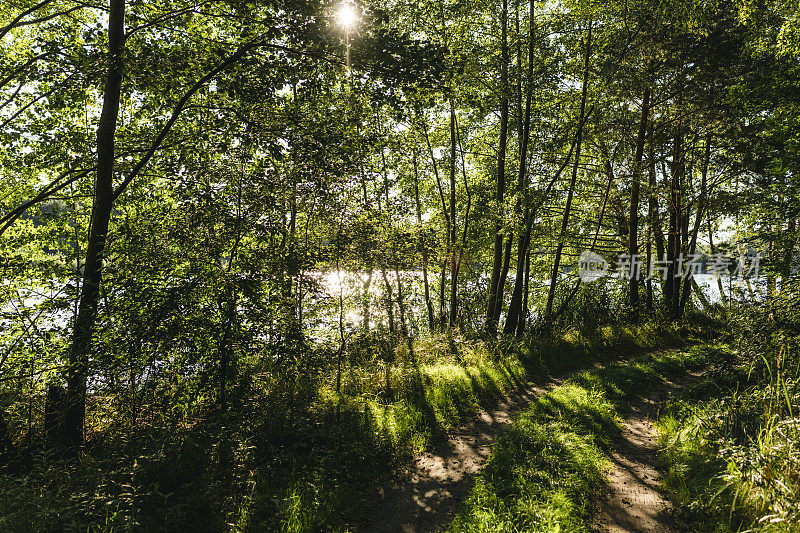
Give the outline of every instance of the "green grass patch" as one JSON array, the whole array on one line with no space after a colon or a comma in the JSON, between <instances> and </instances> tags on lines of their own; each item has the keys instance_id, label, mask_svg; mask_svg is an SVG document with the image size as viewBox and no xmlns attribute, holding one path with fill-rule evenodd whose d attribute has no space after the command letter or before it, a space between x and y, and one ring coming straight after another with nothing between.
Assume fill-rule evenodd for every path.
<instances>
[{"instance_id":1,"label":"green grass patch","mask_svg":"<svg viewBox=\"0 0 800 533\"><path fill-rule=\"evenodd\" d=\"M497 343L440 335L417 340L411 346L379 340L374 351L348 355L342 378L342 396L336 394L334 369L306 383L292 377L257 371L250 375L226 413L198 414L195 419L159 424L158 410L138 426L135 444L130 433L107 431L95 433L87 459L69 466L36 459L25 475L0 475L0 531L105 531L135 529L150 531L200 530L207 531L342 531L363 520L378 486L387 482L392 471L461 422L537 378L645 351L692 342L697 332L669 326L646 324L637 327L608 326L594 332L570 332L558 338L543 337L521 343L504 341ZM490 525L504 517L524 515L541 524L564 523L587 512L576 498L586 487L597 487L603 448L614 429L612 405L617 393L577 382L533 406L526 423L521 422L506 438L509 446L518 439L504 463L494 461L495 478L481 478L474 494L483 491ZM501 479L524 449L525 466L505 481ZM544 494L535 480L540 474L548 488ZM528 489L533 498L521 496Z\"/></svg>"},{"instance_id":2,"label":"green grass patch","mask_svg":"<svg viewBox=\"0 0 800 533\"><path fill-rule=\"evenodd\" d=\"M800 532L797 516L800 499L800 424L790 411L799 394L797 388L777 386L776 377L766 383L754 375L730 347L722 345L706 345L694 350L710 363L705 378L668 405L658 420L664 459L669 466L664 482L678 505L678 525L682 531L701 532L737 532L746 530L764 532Z\"/></svg>"},{"instance_id":3,"label":"green grass patch","mask_svg":"<svg viewBox=\"0 0 800 533\"><path fill-rule=\"evenodd\" d=\"M692 352L662 352L644 356L625 362L612 363L599 370L579 373L549 393L535 400L515 421L511 429L498 440L488 464L449 530L453 532L479 531L484 532L528 531L533 532L588 531L588 522L594 502L605 486L603 473L613 441L619 434L619 420L633 398L663 384L665 380L702 365L704 361Z\"/></svg>"}]
</instances>

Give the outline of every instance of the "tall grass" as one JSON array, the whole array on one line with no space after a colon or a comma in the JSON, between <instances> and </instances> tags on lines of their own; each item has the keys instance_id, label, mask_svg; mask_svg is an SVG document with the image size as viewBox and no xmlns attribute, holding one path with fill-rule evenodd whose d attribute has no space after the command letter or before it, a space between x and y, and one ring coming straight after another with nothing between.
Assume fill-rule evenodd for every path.
<instances>
[{"instance_id":1,"label":"tall grass","mask_svg":"<svg viewBox=\"0 0 800 533\"><path fill-rule=\"evenodd\" d=\"M706 379L690 390L684 398L670 406L659 421L670 469L666 482L680 504L682 523L687 531L800 531L800 401L798 339L795 333L780 325L782 318L775 310L755 310L738 315L738 341L733 347L711 346L703 348L711 364Z\"/></svg>"},{"instance_id":2,"label":"tall grass","mask_svg":"<svg viewBox=\"0 0 800 533\"><path fill-rule=\"evenodd\" d=\"M687 342L696 332L669 326L646 324L637 327L607 326L593 332L569 332L561 337L498 343L440 335L407 342L355 342L345 361L341 394L336 394L335 366L309 380L256 369L242 379L228 411L180 419L179 423L158 425L158 406L145 406L149 415L134 434L107 430L93 435L91 454L82 463L70 465L36 459L25 477L0 474L0 531L110 531L115 530L291 531L344 530L363 519L370 507L372 496L393 470L462 421L539 376L625 355ZM584 434L554 433L554 428L541 428L534 439L542 444L556 437L565 447L588 437ZM551 501L568 502L579 485L554 490ZM590 475L591 454L579 453L579 460L589 462L577 469ZM587 406L595 396L580 397ZM593 442L584 443L587 453Z\"/></svg>"}]
</instances>

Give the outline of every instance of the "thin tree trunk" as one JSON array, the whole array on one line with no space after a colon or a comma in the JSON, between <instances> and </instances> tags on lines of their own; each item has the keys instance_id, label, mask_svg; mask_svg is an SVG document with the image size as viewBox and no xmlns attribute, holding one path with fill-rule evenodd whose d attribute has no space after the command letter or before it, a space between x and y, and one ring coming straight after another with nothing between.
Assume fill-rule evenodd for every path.
<instances>
[{"instance_id":1,"label":"thin tree trunk","mask_svg":"<svg viewBox=\"0 0 800 533\"><path fill-rule=\"evenodd\" d=\"M707 220L708 226L708 231L710 252L712 256L716 255L714 246L713 241L713 235L710 212ZM717 281L720 298L722 304L727 305L725 292L723 283L720 276L717 274Z\"/></svg>"},{"instance_id":2,"label":"thin tree trunk","mask_svg":"<svg viewBox=\"0 0 800 533\"><path fill-rule=\"evenodd\" d=\"M682 120L676 121L673 161L673 166L671 180L671 242L671 254L669 266L669 312L672 319L677 319L679 314L679 306L681 289L680 278L681 273L676 271L676 263L682 252L683 215L682 210L682 194L683 154L682 150L683 132ZM677 111L680 116L682 108L682 93L679 93Z\"/></svg>"},{"instance_id":3,"label":"thin tree trunk","mask_svg":"<svg viewBox=\"0 0 800 533\"><path fill-rule=\"evenodd\" d=\"M516 331L516 335L519 339L524 335L528 312L529 289L530 271L530 245L527 249L525 265L525 275L523 299L522 308L521 308ZM528 230L526 238L529 244L530 238L530 233Z\"/></svg>"},{"instance_id":4,"label":"thin tree trunk","mask_svg":"<svg viewBox=\"0 0 800 533\"><path fill-rule=\"evenodd\" d=\"M10 437L7 424L4 417L4 410L0 407L0 467L6 464L13 454L13 443Z\"/></svg>"},{"instance_id":5,"label":"thin tree trunk","mask_svg":"<svg viewBox=\"0 0 800 533\"><path fill-rule=\"evenodd\" d=\"M638 261L638 231L639 209L639 196L642 171L642 163L649 108L650 92L650 86L646 85L643 92L641 114L636 146L634 169L632 180L629 216L629 241L628 252L630 256L631 266L629 285L629 296L630 318L633 323L639 322L639 297L638 286L640 272L636 272L634 266Z\"/></svg>"},{"instance_id":6,"label":"thin tree trunk","mask_svg":"<svg viewBox=\"0 0 800 533\"><path fill-rule=\"evenodd\" d=\"M699 286L694 278L692 278L691 281L692 288L694 292L698 297L704 309L704 310L708 310L712 307L710 303L703 292L701 287Z\"/></svg>"},{"instance_id":7,"label":"thin tree trunk","mask_svg":"<svg viewBox=\"0 0 800 533\"><path fill-rule=\"evenodd\" d=\"M463 155L464 150L459 131L459 128L456 116L456 133L459 144L461 155L461 162L462 174L464 182L464 188L467 199L462 230L462 235L460 245L458 251L458 257L454 275L454 279L458 279L459 274L463 259L464 251L467 245L468 230L469 224L469 217L472 198L467 177L466 168Z\"/></svg>"},{"instance_id":8,"label":"thin tree trunk","mask_svg":"<svg viewBox=\"0 0 800 533\"><path fill-rule=\"evenodd\" d=\"M646 272L649 272L652 264L652 238L653 230L652 226L648 222L646 241L646 259L645 264ZM648 312L651 312L653 308L653 290L652 281L649 276L646 279L646 301L645 306ZM648 221L651 220L651 215L648 211Z\"/></svg>"},{"instance_id":9,"label":"thin tree trunk","mask_svg":"<svg viewBox=\"0 0 800 533\"><path fill-rule=\"evenodd\" d=\"M373 270L371 266L368 271L368 275L366 280L363 284L362 300L363 314L362 329L365 334L369 333L370 329L370 322L371 318L370 314L371 300L370 290L373 274Z\"/></svg>"},{"instance_id":10,"label":"thin tree trunk","mask_svg":"<svg viewBox=\"0 0 800 533\"><path fill-rule=\"evenodd\" d=\"M507 18L508 11L507 0L503 0L501 14L501 97L500 104L501 108L500 129L496 178L497 184L495 201L497 210L496 214L493 264L487 308L485 329L488 334L495 335L497 328L495 307L502 304L498 300L498 290L503 260L503 219L505 183L505 167L508 121L508 67Z\"/></svg>"},{"instance_id":11,"label":"thin tree trunk","mask_svg":"<svg viewBox=\"0 0 800 533\"><path fill-rule=\"evenodd\" d=\"M120 102L123 66L125 0L110 0L108 31L109 42L108 61L104 91L104 99L97 134L97 170L87 249L78 314L75 321L68 357L67 400L63 437L65 445L75 452L84 444L85 407L89 360L96 321L103 267L103 257L114 200L113 182L115 153L115 135Z\"/></svg>"},{"instance_id":12,"label":"thin tree trunk","mask_svg":"<svg viewBox=\"0 0 800 533\"><path fill-rule=\"evenodd\" d=\"M649 185L650 189L649 206L652 218L650 222L653 229L653 238L656 249L656 260L663 260L665 252L665 242L663 232L661 217L659 211L657 190L656 165L654 149L653 132L651 131L649 146L649 163L650 167L649 174Z\"/></svg>"},{"instance_id":13,"label":"thin tree trunk","mask_svg":"<svg viewBox=\"0 0 800 533\"><path fill-rule=\"evenodd\" d=\"M709 166L711 143L711 136L709 132L706 138L706 143L704 156L701 173L701 188L699 198L697 204L697 210L688 251L688 257L690 258L695 254L697 241L702 219L707 202L707 175ZM679 310L679 314L678 318L681 318L684 312L686 304L689 298L690 291L692 286L687 276L684 281Z\"/></svg>"},{"instance_id":14,"label":"thin tree trunk","mask_svg":"<svg viewBox=\"0 0 800 533\"><path fill-rule=\"evenodd\" d=\"M340 220L336 238L337 243L336 252L336 263L338 283L338 311L339 309L338 325L340 344L337 354L336 391L337 395L337 418L339 418L342 401L341 387L342 381L342 367L346 342L344 322L343 282L341 268L341 237L342 221Z\"/></svg>"},{"instance_id":15,"label":"thin tree trunk","mask_svg":"<svg viewBox=\"0 0 800 533\"><path fill-rule=\"evenodd\" d=\"M236 296L231 289L228 295L228 304L225 313L225 323L222 337L220 343L219 405L222 410L227 409L227 392L230 370L230 340L232 333L236 311Z\"/></svg>"},{"instance_id":16,"label":"thin tree trunk","mask_svg":"<svg viewBox=\"0 0 800 533\"><path fill-rule=\"evenodd\" d=\"M449 192L450 210L452 221L450 229L451 232L449 240L451 244L450 257L450 309L448 323L448 328L452 329L456 325L457 311L457 286L458 268L456 256L456 243L457 239L456 216L456 145L457 141L456 130L456 117L453 99L450 99L450 134L451 148L450 153L451 157L450 166L450 188Z\"/></svg>"},{"instance_id":17,"label":"thin tree trunk","mask_svg":"<svg viewBox=\"0 0 800 533\"><path fill-rule=\"evenodd\" d=\"M649 274L652 268L652 247L653 241L656 237L656 228L655 220L658 214L657 212L658 206L655 191L656 184L655 177L655 165L653 149L653 138L654 129L652 123L649 129L648 156L648 228L647 255L647 269L648 275L646 280L647 288L647 301L646 305L648 312L652 313L653 309L653 286L652 279ZM658 258L658 246L656 257ZM660 233L660 224L658 230Z\"/></svg>"},{"instance_id":18,"label":"thin tree trunk","mask_svg":"<svg viewBox=\"0 0 800 533\"><path fill-rule=\"evenodd\" d=\"M525 204L523 220L524 228L520 235L518 246L515 281L509 305L508 313L503 333L507 336L515 333L522 314L523 289L525 282L525 266L530 236L528 218L531 214L527 196L527 153L529 140L531 107L533 84L533 69L535 49L534 42L534 0L530 0L529 27L529 41L526 90L525 99L525 109L520 146L518 181L518 191Z\"/></svg>"},{"instance_id":19,"label":"thin tree trunk","mask_svg":"<svg viewBox=\"0 0 800 533\"><path fill-rule=\"evenodd\" d=\"M406 311L402 284L399 270L396 261L394 271L396 276L396 280L398 293L397 299L398 303L401 332L402 336L407 339L409 336L409 331L406 322Z\"/></svg>"},{"instance_id":20,"label":"thin tree trunk","mask_svg":"<svg viewBox=\"0 0 800 533\"><path fill-rule=\"evenodd\" d=\"M393 300L393 291L387 275L386 268L382 265L381 270L382 277L384 282L385 294L384 300L389 322L389 329L390 333L395 333L396 329L395 326L395 322Z\"/></svg>"},{"instance_id":21,"label":"thin tree trunk","mask_svg":"<svg viewBox=\"0 0 800 533\"><path fill-rule=\"evenodd\" d=\"M575 158L573 164L572 173L559 237L555 255L545 314L546 319L551 315L555 293L556 284L565 237L567 230L570 211L577 175L580 157L586 101L588 88L589 66L591 51L592 21L590 21L585 42L584 74L583 78L579 118L579 126L576 135Z\"/></svg>"},{"instance_id":22,"label":"thin tree trunk","mask_svg":"<svg viewBox=\"0 0 800 533\"><path fill-rule=\"evenodd\" d=\"M428 323L430 331L434 331L435 325L434 311L430 296L430 287L428 277L428 256L426 244L423 242L422 247L423 269L423 273L424 295L428 319ZM419 193L419 180L417 158L416 150L414 150L413 155L414 181L415 205L417 220L420 225L422 222L421 203Z\"/></svg>"},{"instance_id":23,"label":"thin tree trunk","mask_svg":"<svg viewBox=\"0 0 800 533\"><path fill-rule=\"evenodd\" d=\"M446 236L446 248L444 257L442 261L439 294L439 301L438 320L440 328L445 318L445 287L448 258L450 254L451 244L450 240L451 234L451 214L448 210L438 171L438 167L433 152L429 136L427 132L427 127L423 127L424 135L431 160L442 207L442 212L445 218L446 224L445 234Z\"/></svg>"},{"instance_id":24,"label":"thin tree trunk","mask_svg":"<svg viewBox=\"0 0 800 533\"><path fill-rule=\"evenodd\" d=\"M513 232L510 231L506 242L503 254L503 263L500 278L498 281L497 291L494 320L495 325L499 324L499 320L502 309L503 303L504 289L506 284L507 276L510 266L510 260L513 241Z\"/></svg>"}]
</instances>

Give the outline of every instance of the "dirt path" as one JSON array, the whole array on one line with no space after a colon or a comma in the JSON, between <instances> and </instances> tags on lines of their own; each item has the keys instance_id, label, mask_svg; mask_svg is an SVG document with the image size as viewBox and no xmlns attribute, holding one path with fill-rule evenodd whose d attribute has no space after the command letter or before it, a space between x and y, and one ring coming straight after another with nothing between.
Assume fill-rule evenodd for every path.
<instances>
[{"instance_id":1,"label":"dirt path","mask_svg":"<svg viewBox=\"0 0 800 533\"><path fill-rule=\"evenodd\" d=\"M489 458L492 444L500 432L511 424L514 414L528 405L536 396L545 394L562 383L563 379L553 379L542 385L532 385L470 421L436 445L417 456L414 462L397 475L391 484L381 489L377 503L356 531L370 533L416 533L441 531L450 523L471 487L473 478ZM656 463L656 436L649 418L666 398L684 388L692 376L677 383L671 382L636 402L623 421L622 435L612 456L613 467L609 473L610 490L598 510L593 526L597 531L620 532L675 533L671 523L671 507L659 491L660 476Z\"/></svg>"},{"instance_id":2,"label":"dirt path","mask_svg":"<svg viewBox=\"0 0 800 533\"><path fill-rule=\"evenodd\" d=\"M597 531L616 533L675 533L672 516L673 508L660 489L661 477L657 461L657 436L651 420L669 395L678 393L697 376L690 375L676 382L671 382L637 401L626 415L622 423L622 431L611 457L612 463L608 476L609 488L595 516L592 527Z\"/></svg>"},{"instance_id":3,"label":"dirt path","mask_svg":"<svg viewBox=\"0 0 800 533\"><path fill-rule=\"evenodd\" d=\"M478 417L462 426L437 445L417 456L413 464L406 468L391 485L382 489L380 500L371 517L365 517L366 525L356 530L366 532L408 533L434 532L444 529L452 519L472 485L471 481L489 457L492 444L498 434L511 423L515 413L529 404L535 396L543 394L561 382L554 380L542 386L533 385L521 392L510 397L491 410L482 412Z\"/></svg>"}]
</instances>

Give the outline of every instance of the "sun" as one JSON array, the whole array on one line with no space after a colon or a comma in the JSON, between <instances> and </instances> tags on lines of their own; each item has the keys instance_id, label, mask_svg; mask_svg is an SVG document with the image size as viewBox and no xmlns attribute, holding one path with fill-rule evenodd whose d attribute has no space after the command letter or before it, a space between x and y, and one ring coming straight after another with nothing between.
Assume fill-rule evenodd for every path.
<instances>
[{"instance_id":1,"label":"sun","mask_svg":"<svg viewBox=\"0 0 800 533\"><path fill-rule=\"evenodd\" d=\"M350 3L343 3L338 10L337 15L339 22L343 27L348 28L352 26L355 22L357 18L355 10Z\"/></svg>"}]
</instances>

